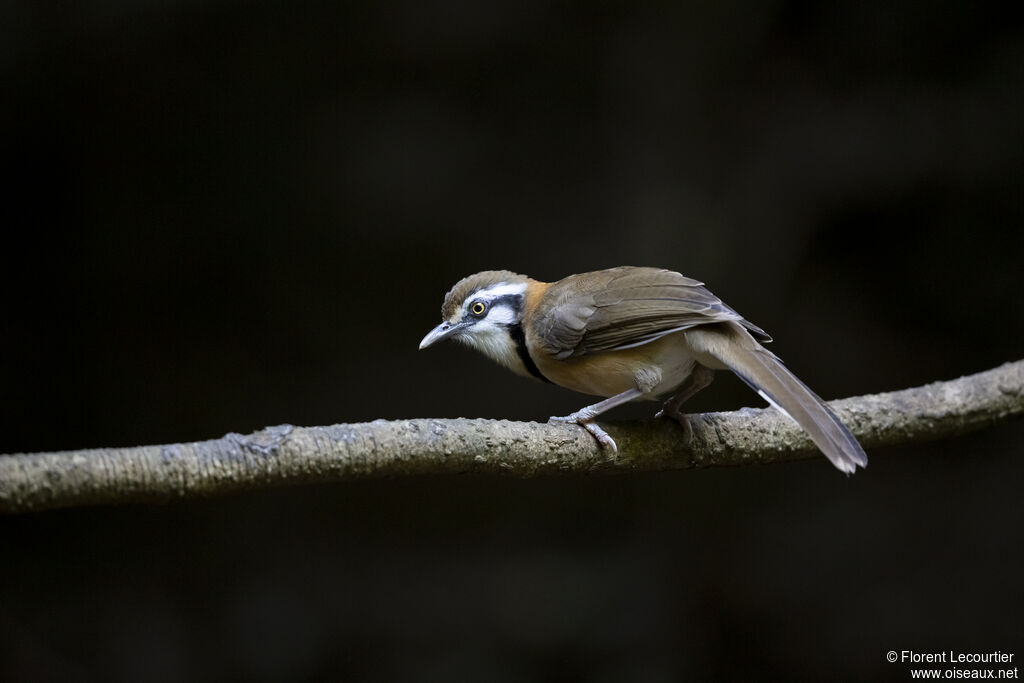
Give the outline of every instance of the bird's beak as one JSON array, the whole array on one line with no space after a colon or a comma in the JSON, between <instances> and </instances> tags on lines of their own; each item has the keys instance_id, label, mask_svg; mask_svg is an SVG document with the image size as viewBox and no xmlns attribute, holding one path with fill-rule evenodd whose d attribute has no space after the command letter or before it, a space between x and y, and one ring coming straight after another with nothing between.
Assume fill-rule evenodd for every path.
<instances>
[{"instance_id":1,"label":"bird's beak","mask_svg":"<svg viewBox=\"0 0 1024 683\"><path fill-rule=\"evenodd\" d=\"M443 322L429 332L422 340L419 345L419 349L421 350L456 333L465 326L462 324L454 324L447 322Z\"/></svg>"}]
</instances>

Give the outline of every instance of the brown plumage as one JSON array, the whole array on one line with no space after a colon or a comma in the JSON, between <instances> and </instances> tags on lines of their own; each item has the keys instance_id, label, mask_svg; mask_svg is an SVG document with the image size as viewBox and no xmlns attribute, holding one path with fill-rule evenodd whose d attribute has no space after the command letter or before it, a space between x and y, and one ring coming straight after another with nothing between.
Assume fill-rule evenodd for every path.
<instances>
[{"instance_id":1,"label":"brown plumage","mask_svg":"<svg viewBox=\"0 0 1024 683\"><path fill-rule=\"evenodd\" d=\"M548 287L529 324L542 350L558 358L584 355L596 352L645 344L672 332L714 322L738 321L764 343L772 338L761 329L745 320L697 281L668 270L642 267L620 267L570 276Z\"/></svg>"},{"instance_id":2,"label":"brown plumage","mask_svg":"<svg viewBox=\"0 0 1024 683\"><path fill-rule=\"evenodd\" d=\"M593 420L598 414L625 402L676 393L661 413L688 424L679 409L683 402L709 383L715 369L731 369L764 398L799 424L838 469L849 473L868 462L862 448L829 407L787 369L762 343L772 341L768 334L730 308L697 281L667 269L621 267L569 276L555 283L543 283L509 271L485 271L460 280L446 296L442 309L443 322L421 341L421 349L448 336L464 341L512 370L584 393L608 397L558 421L579 422L611 449L616 444Z\"/></svg>"}]
</instances>

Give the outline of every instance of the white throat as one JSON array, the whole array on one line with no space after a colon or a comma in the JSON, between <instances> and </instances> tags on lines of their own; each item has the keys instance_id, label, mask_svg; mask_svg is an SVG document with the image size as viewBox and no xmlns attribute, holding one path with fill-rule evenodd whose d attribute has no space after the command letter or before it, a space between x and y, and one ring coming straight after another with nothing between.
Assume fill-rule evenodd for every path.
<instances>
[{"instance_id":1,"label":"white throat","mask_svg":"<svg viewBox=\"0 0 1024 683\"><path fill-rule=\"evenodd\" d=\"M519 356L518 348L507 328L482 322L477 324L470 333L459 337L460 340L494 361L519 374L529 374Z\"/></svg>"}]
</instances>

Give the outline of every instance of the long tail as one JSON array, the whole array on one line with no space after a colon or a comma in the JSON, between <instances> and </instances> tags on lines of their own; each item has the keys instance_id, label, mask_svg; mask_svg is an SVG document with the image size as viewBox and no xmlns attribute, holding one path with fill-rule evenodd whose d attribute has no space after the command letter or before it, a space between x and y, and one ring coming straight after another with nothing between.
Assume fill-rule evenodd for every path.
<instances>
[{"instance_id":1,"label":"long tail","mask_svg":"<svg viewBox=\"0 0 1024 683\"><path fill-rule=\"evenodd\" d=\"M713 356L730 369L767 401L802 427L818 447L840 471L850 474L855 472L857 466L867 467L867 457L860 444L822 399L818 396L786 368L780 360L733 322L712 328L696 328L688 332L687 337L693 347Z\"/></svg>"}]
</instances>

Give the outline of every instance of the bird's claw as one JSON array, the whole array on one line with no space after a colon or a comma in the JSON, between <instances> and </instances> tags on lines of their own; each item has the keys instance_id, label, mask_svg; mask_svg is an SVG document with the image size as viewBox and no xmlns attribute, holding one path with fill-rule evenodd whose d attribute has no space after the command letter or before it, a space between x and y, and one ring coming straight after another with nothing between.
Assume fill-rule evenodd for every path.
<instances>
[{"instance_id":1,"label":"bird's claw","mask_svg":"<svg viewBox=\"0 0 1024 683\"><path fill-rule=\"evenodd\" d=\"M617 446L613 438L602 428L597 424L591 421L593 417L582 412L584 411L580 411L564 417L556 416L549 417L549 423L556 423L577 424L590 432L602 447L608 449L613 453L617 453Z\"/></svg>"},{"instance_id":2,"label":"bird's claw","mask_svg":"<svg viewBox=\"0 0 1024 683\"><path fill-rule=\"evenodd\" d=\"M667 405L655 414L655 419L664 418L673 419L681 425L684 431L684 442L688 443L691 440L693 431L689 416L676 408Z\"/></svg>"}]
</instances>

